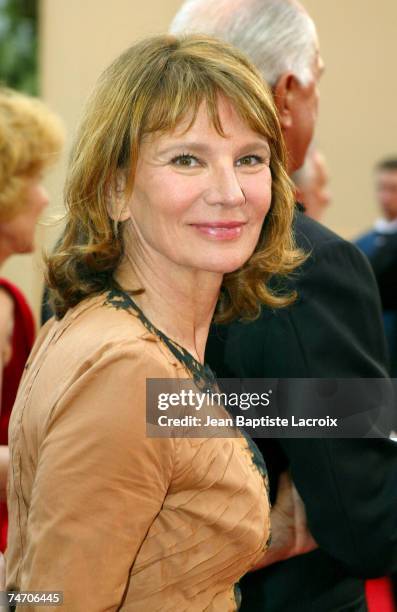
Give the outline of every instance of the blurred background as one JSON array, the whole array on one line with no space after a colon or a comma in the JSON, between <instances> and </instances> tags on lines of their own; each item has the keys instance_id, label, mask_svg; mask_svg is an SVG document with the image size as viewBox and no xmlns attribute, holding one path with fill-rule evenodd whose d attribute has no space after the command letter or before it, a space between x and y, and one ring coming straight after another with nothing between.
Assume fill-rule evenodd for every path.
<instances>
[{"instance_id":1,"label":"blurred background","mask_svg":"<svg viewBox=\"0 0 397 612\"><path fill-rule=\"evenodd\" d=\"M42 290L41 248L50 248L62 228L61 224L49 226L47 216L62 213L62 192L68 154L85 101L99 74L113 58L138 38L165 31L182 0L112 0L0 0L0 81L19 90L38 95L63 118L68 133L67 145L62 159L46 181L51 201L49 212L37 233L37 250L35 255L13 256L2 269L2 275L14 282L23 290L37 317ZM332 201L322 222L348 239L353 238L372 225L378 213L373 191L373 167L380 158L397 155L397 115L396 42L397 0L358 0L323 2L316 0L302 0L318 27L321 51L327 68L321 83L320 118L315 138L328 163Z\"/></svg>"}]
</instances>

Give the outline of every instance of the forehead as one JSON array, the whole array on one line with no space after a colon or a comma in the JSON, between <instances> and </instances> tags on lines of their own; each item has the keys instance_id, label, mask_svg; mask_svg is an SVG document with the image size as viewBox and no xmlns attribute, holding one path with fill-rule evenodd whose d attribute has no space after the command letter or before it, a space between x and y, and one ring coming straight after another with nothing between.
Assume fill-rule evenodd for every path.
<instances>
[{"instance_id":1,"label":"forehead","mask_svg":"<svg viewBox=\"0 0 397 612\"><path fill-rule=\"evenodd\" d=\"M196 113L193 111L185 115L179 120L174 128L157 135L158 139L181 139L187 136L194 139L203 140L203 138L221 137L226 138L231 138L250 134L267 140L266 136L261 134L250 126L248 120L242 117L238 110L231 100L220 94L217 99L215 112L217 116L212 115L206 100L204 98L198 108Z\"/></svg>"},{"instance_id":2,"label":"forehead","mask_svg":"<svg viewBox=\"0 0 397 612\"><path fill-rule=\"evenodd\" d=\"M200 105L194 117L191 113L181 119L174 131L178 134L182 134L192 130L199 131L206 128L211 130L216 128L214 117L212 117L206 100L203 100ZM233 103L228 99L223 96L218 96L216 106L216 111L220 126L224 132L234 128L251 129L247 122L243 119Z\"/></svg>"}]
</instances>

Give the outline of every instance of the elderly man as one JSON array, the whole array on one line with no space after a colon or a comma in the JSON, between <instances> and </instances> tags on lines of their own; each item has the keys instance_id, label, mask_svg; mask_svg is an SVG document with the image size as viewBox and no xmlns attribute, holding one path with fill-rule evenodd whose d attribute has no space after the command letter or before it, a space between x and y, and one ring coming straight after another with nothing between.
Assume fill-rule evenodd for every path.
<instances>
[{"instance_id":1,"label":"elderly man","mask_svg":"<svg viewBox=\"0 0 397 612\"><path fill-rule=\"evenodd\" d=\"M291 176L296 188L296 198L304 207L306 215L317 221L321 220L330 202L331 198L329 187L329 179L325 157L313 143L309 148L303 166L295 172Z\"/></svg>"},{"instance_id":2,"label":"elderly man","mask_svg":"<svg viewBox=\"0 0 397 612\"><path fill-rule=\"evenodd\" d=\"M284 439L277 440L258 440L268 465L273 500L280 472L289 465L296 486L305 504L311 531L320 548L310 553L292 558L251 574L242 580L243 612L362 612L366 610L363 578L384 574L397 567L397 445L386 439ZM353 378L386 376L385 340L382 328L379 299L373 275L365 258L357 249L321 225L297 211L294 230L298 245L311 253L298 275L290 282L300 297L292 306L276 312L263 308L259 319L249 324L237 323L215 329L208 347L207 359L219 376L250 378ZM314 23L301 5L294 0L186 0L171 25L171 32L200 31L225 39L239 47L252 59L272 87L289 155L290 174L302 165L316 123L318 103L318 85L323 69Z\"/></svg>"}]
</instances>

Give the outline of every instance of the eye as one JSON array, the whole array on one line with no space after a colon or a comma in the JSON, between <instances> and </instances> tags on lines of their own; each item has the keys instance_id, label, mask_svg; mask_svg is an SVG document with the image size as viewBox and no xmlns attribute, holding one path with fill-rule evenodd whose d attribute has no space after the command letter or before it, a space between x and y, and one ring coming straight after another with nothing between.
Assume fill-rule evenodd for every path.
<instances>
[{"instance_id":1,"label":"eye","mask_svg":"<svg viewBox=\"0 0 397 612\"><path fill-rule=\"evenodd\" d=\"M179 167L187 168L191 168L199 166L200 164L199 160L194 156L186 153L182 154L174 157L171 161L172 164Z\"/></svg>"},{"instance_id":2,"label":"eye","mask_svg":"<svg viewBox=\"0 0 397 612\"><path fill-rule=\"evenodd\" d=\"M266 163L265 162L264 158L258 155L247 155L237 160L236 165L239 166L251 167L256 166L262 164Z\"/></svg>"}]
</instances>

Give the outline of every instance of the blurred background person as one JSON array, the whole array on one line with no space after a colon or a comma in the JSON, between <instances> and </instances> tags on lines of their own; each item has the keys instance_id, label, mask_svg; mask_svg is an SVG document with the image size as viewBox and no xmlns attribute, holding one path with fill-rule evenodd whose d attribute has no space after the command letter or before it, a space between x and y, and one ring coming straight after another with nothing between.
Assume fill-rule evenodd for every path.
<instances>
[{"instance_id":1,"label":"blurred background person","mask_svg":"<svg viewBox=\"0 0 397 612\"><path fill-rule=\"evenodd\" d=\"M329 176L326 161L324 156L313 143L309 148L304 164L300 169L293 173L291 177L296 187L296 200L304 206L306 215L317 221L321 221L324 214L331 201L331 195L329 187Z\"/></svg>"},{"instance_id":2,"label":"blurred background person","mask_svg":"<svg viewBox=\"0 0 397 612\"><path fill-rule=\"evenodd\" d=\"M377 203L382 215L376 220L373 228L358 238L356 244L367 256L373 268L380 292L382 303L386 336L390 355L391 375L397 377L397 157L392 157L378 163L375 170L375 191Z\"/></svg>"},{"instance_id":3,"label":"blurred background person","mask_svg":"<svg viewBox=\"0 0 397 612\"><path fill-rule=\"evenodd\" d=\"M59 120L38 100L2 87L0 91L0 267L11 255L30 253L34 251L35 226L48 202L47 194L42 184L42 174L49 164L55 160L63 141L63 131ZM7 511L5 501L5 493L8 456L8 422L22 373L34 340L34 319L30 308L22 292L13 284L4 278L0 278L0 386L1 390L0 439L0 500L0 550L4 550L6 544L7 524Z\"/></svg>"}]
</instances>

